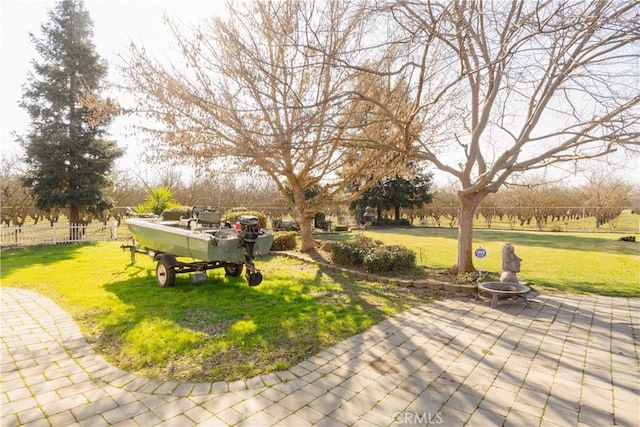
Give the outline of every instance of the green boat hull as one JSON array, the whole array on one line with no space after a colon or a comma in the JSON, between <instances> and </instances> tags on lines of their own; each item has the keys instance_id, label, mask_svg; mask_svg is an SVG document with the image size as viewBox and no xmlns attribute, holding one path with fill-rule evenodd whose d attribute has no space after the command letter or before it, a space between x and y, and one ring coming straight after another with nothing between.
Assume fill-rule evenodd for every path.
<instances>
[{"instance_id":1,"label":"green boat hull","mask_svg":"<svg viewBox=\"0 0 640 427\"><path fill-rule=\"evenodd\" d=\"M243 264L245 260L245 248L241 244L241 240L233 229L217 228L213 229L205 228L193 228L179 225L178 221L161 221L150 219L131 218L125 221L130 233L136 241L136 246L158 253L167 253L177 257L189 258L194 261L223 262L234 264ZM273 235L263 230L255 242L253 250L254 257L268 254L273 242Z\"/></svg>"}]
</instances>

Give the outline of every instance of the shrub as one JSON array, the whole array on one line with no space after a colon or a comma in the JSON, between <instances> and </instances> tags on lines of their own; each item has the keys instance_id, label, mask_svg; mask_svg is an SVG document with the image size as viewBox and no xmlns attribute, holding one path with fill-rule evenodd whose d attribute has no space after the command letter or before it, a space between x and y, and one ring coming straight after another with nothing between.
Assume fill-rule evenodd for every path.
<instances>
[{"instance_id":1,"label":"shrub","mask_svg":"<svg viewBox=\"0 0 640 427\"><path fill-rule=\"evenodd\" d=\"M337 264L348 265L362 265L366 254L375 246L374 242L370 239L362 236L357 236L354 240L348 241L337 242L332 246L331 257L333 262Z\"/></svg>"},{"instance_id":2,"label":"shrub","mask_svg":"<svg viewBox=\"0 0 640 427\"><path fill-rule=\"evenodd\" d=\"M237 210L233 209L226 213L222 217L222 222L228 221L233 225L239 221L239 217L243 215L250 215L258 217L260 225L260 228L266 228L267 220L267 215L262 212L257 211L241 210Z\"/></svg>"},{"instance_id":3,"label":"shrub","mask_svg":"<svg viewBox=\"0 0 640 427\"><path fill-rule=\"evenodd\" d=\"M336 225L333 227L334 231L338 232L343 231L348 231L348 225L344 224L340 224L342 225Z\"/></svg>"},{"instance_id":4,"label":"shrub","mask_svg":"<svg viewBox=\"0 0 640 427\"><path fill-rule=\"evenodd\" d=\"M178 220L182 218L185 219L191 218L192 212L192 208L188 206L178 206L166 209L162 212L162 217L164 221Z\"/></svg>"},{"instance_id":5,"label":"shrub","mask_svg":"<svg viewBox=\"0 0 640 427\"><path fill-rule=\"evenodd\" d=\"M394 245L395 246L387 246L375 247L366 254L363 259L363 265L367 271L376 273L397 270L404 270L414 268L416 264L416 257L414 252L406 248Z\"/></svg>"},{"instance_id":6,"label":"shrub","mask_svg":"<svg viewBox=\"0 0 640 427\"><path fill-rule=\"evenodd\" d=\"M382 218L378 219L374 219L373 225L384 227L407 227L411 226L411 224L409 220L402 218L397 220L388 218Z\"/></svg>"},{"instance_id":7,"label":"shrub","mask_svg":"<svg viewBox=\"0 0 640 427\"><path fill-rule=\"evenodd\" d=\"M295 249L296 245L296 240L297 232L277 232L274 236L273 244L272 245L271 250L278 251L284 251L291 250Z\"/></svg>"}]
</instances>

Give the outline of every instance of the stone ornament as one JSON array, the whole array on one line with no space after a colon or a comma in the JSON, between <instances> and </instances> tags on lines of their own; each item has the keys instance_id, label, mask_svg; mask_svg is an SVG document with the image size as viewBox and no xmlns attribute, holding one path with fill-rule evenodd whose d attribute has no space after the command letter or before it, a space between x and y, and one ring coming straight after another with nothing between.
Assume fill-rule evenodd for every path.
<instances>
[{"instance_id":1,"label":"stone ornament","mask_svg":"<svg viewBox=\"0 0 640 427\"><path fill-rule=\"evenodd\" d=\"M518 257L515 253L515 249L513 245L507 242L503 247L502 252L502 271L500 279L501 282L520 283L516 273L520 272L521 263L522 259Z\"/></svg>"}]
</instances>

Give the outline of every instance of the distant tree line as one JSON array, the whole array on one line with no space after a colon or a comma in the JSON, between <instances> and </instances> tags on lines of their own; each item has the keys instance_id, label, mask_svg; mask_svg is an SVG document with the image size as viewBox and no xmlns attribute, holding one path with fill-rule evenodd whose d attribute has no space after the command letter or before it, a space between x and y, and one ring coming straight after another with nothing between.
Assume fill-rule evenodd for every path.
<instances>
[{"instance_id":1,"label":"distant tree line","mask_svg":"<svg viewBox=\"0 0 640 427\"><path fill-rule=\"evenodd\" d=\"M587 182L578 186L524 184L503 189L497 193L487 196L475 212L475 220L483 219L487 228L491 228L494 220L507 221L511 228L534 225L540 230L552 223L560 223L585 217L595 217L597 228L614 221L626 208L640 214L640 197L634 186L619 178L594 176ZM410 210L406 215L412 219L431 219L434 226L457 227L460 208L455 188L439 188L434 192L432 202L423 207Z\"/></svg>"},{"instance_id":2,"label":"distant tree line","mask_svg":"<svg viewBox=\"0 0 640 427\"><path fill-rule=\"evenodd\" d=\"M242 174L225 174L187 179L179 170L168 168L161 170L150 169L146 172L151 178L120 170L112 173L110 179L112 184L107 193L115 206L96 214L84 214L80 220L81 225L99 221L105 223L110 220L121 221L148 197L149 191L156 188L169 188L176 202L184 206L213 206L222 211L238 207L260 210L272 218L295 217L276 186L265 176ZM489 229L494 221L507 221L511 228L535 225L539 230L553 223L558 224L585 216L595 218L597 228L614 221L625 208L640 212L640 195L634 186L619 178L594 175L584 184L577 186L551 185L528 182L506 188L486 198L475 213L476 220L482 219ZM365 206L373 206L377 225L393 224L410 225L425 219L431 226L457 228L459 215L459 201L455 187L433 186L431 174L415 172L405 177L394 176L381 181L348 207L327 206L325 211L328 216L343 216L348 213L360 223ZM2 197L1 220L3 226L22 226L27 222L52 224L69 215L64 208L44 210L36 208L33 196L21 179L21 166L18 160L4 158L0 167L0 189Z\"/></svg>"}]
</instances>

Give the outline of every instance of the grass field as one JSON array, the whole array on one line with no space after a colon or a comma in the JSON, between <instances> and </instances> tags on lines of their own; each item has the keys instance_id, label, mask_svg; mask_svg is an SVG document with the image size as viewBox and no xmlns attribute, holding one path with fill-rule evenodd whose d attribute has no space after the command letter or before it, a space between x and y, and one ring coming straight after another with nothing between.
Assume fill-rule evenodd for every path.
<instances>
[{"instance_id":1,"label":"grass field","mask_svg":"<svg viewBox=\"0 0 640 427\"><path fill-rule=\"evenodd\" d=\"M585 292L617 296L640 296L640 243L635 243L616 241L620 235L607 233L565 233L474 230L474 248L482 247L487 250L487 257L481 260L474 259L475 266L484 270L501 272L501 250L504 243L512 243L515 247L517 255L523 259L519 276L534 286L551 288L566 292ZM418 264L444 268L452 267L456 263L457 230L437 228L412 228L410 229L366 230L365 235L388 244L397 244L411 248L416 252Z\"/></svg>"},{"instance_id":2,"label":"grass field","mask_svg":"<svg viewBox=\"0 0 640 427\"><path fill-rule=\"evenodd\" d=\"M256 262L266 278L259 287L249 287L243 278L225 277L221 270L210 271L208 282L193 284L188 275L179 275L175 288L160 288L154 280L154 264L148 257L139 255L136 264L130 264L129 252L120 250L120 242L99 242L87 244L47 246L1 251L0 285L34 290L52 299L72 315L91 344L114 365L145 377L196 382L239 379L284 369L399 312L433 299L427 291L353 280L341 274L322 271L317 266L281 257L266 257ZM569 292L588 292L617 296L640 296L640 244L617 241L614 234L581 234L476 230L474 237L475 247L481 246L489 252L482 265L485 270L499 271L501 246L510 241L523 261L520 276L539 289L546 287ZM456 230L429 228L366 230L365 235L390 244L399 244L416 250L420 264L436 267L451 267L455 261ZM328 235L346 240L348 234Z\"/></svg>"},{"instance_id":3,"label":"grass field","mask_svg":"<svg viewBox=\"0 0 640 427\"><path fill-rule=\"evenodd\" d=\"M340 274L326 274L316 266L281 257L267 257L256 262L266 279L259 287L249 287L243 278L225 277L222 270L209 271L210 281L193 284L188 275L178 275L176 287L162 288L155 283L154 264L149 257L139 255L136 264L129 264L129 252L123 252L116 241L90 244L50 246L2 251L1 285L34 290L50 298L71 313L90 343L114 365L145 377L198 382L238 379L285 369L324 349L366 329L390 316L431 299L428 293L355 281Z\"/></svg>"}]
</instances>

